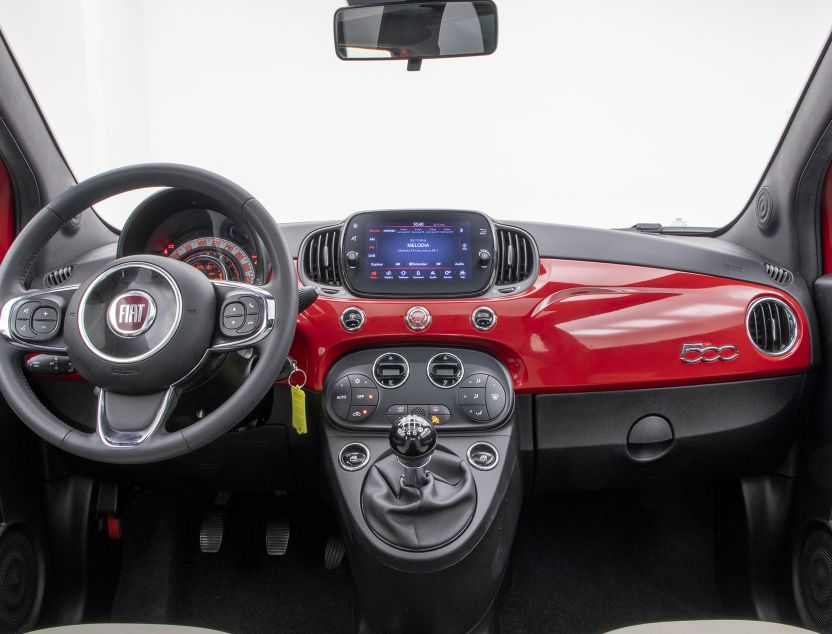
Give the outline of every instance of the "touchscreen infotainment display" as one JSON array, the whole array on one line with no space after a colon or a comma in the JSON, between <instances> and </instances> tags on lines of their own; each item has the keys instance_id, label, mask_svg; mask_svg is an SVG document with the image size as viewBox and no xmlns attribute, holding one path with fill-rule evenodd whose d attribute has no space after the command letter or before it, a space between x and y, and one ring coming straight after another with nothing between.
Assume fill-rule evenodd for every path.
<instances>
[{"instance_id":1,"label":"touchscreen infotainment display","mask_svg":"<svg viewBox=\"0 0 832 634\"><path fill-rule=\"evenodd\" d=\"M356 213L346 221L342 240L343 270L347 287L356 295L386 297L439 297L476 295L487 289L492 280L495 244L493 224L484 214L471 211L397 210Z\"/></svg>"},{"instance_id":2,"label":"touchscreen infotainment display","mask_svg":"<svg viewBox=\"0 0 832 634\"><path fill-rule=\"evenodd\" d=\"M367 280L397 280L404 282L423 280L464 280L471 275L472 258L470 234L472 223L463 221L455 223L435 223L415 222L408 224L368 223L366 237L365 254L366 262L365 275Z\"/></svg>"}]
</instances>

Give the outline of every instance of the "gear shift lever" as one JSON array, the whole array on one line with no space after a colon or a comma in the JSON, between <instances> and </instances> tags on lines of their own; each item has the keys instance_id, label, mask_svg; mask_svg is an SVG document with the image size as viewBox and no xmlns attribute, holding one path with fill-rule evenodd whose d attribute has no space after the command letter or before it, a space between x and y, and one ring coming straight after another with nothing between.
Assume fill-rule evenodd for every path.
<instances>
[{"instance_id":1,"label":"gear shift lever","mask_svg":"<svg viewBox=\"0 0 832 634\"><path fill-rule=\"evenodd\" d=\"M390 445L400 465L404 468L403 483L407 487L420 488L428 482L425 468L434 452L436 446L437 434L432 424L422 417L417 415L409 415L401 418L391 427L389 435Z\"/></svg>"}]
</instances>

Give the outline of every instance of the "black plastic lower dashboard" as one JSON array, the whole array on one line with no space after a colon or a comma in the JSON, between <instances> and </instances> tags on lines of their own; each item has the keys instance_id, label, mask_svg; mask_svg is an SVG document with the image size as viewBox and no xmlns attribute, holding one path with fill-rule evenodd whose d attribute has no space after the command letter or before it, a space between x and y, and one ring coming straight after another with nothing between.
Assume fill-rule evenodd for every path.
<instances>
[{"instance_id":1,"label":"black plastic lower dashboard","mask_svg":"<svg viewBox=\"0 0 832 634\"><path fill-rule=\"evenodd\" d=\"M337 426L345 429L367 431L385 431L400 417L409 414L421 415L441 429L466 430L485 430L499 427L510 417L514 406L514 394L509 374L505 367L492 356L475 350L444 347L391 347L365 350L344 356L332 368L325 383L324 400L327 416Z\"/></svg>"}]
</instances>

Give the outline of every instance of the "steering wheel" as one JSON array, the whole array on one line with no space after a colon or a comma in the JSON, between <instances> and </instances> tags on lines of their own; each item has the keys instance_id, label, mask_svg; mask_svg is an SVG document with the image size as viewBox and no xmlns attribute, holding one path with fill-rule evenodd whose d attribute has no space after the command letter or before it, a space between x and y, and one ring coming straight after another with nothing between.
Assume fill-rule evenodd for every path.
<instances>
[{"instance_id":1,"label":"steering wheel","mask_svg":"<svg viewBox=\"0 0 832 634\"><path fill-rule=\"evenodd\" d=\"M116 169L80 182L43 208L19 234L0 266L0 389L13 410L39 436L59 448L83 458L110 463L147 463L171 458L190 452L218 438L251 412L272 387L285 362L294 334L297 316L298 290L292 256L274 219L258 201L238 185L214 173L180 164L145 164ZM120 193L147 187L179 187L210 196L229 209L236 209L261 240L274 272L272 280L263 286L209 280L193 267L177 260L150 255L124 257L108 263L82 283L30 292L23 286L42 248L69 220L92 205ZM71 427L52 414L32 390L23 372L23 358L27 353L67 354L76 370L99 389L96 429L93 434ZM215 410L182 430L168 431L164 426L183 390L216 355L251 348L257 359L250 373L231 397Z\"/></svg>"}]
</instances>

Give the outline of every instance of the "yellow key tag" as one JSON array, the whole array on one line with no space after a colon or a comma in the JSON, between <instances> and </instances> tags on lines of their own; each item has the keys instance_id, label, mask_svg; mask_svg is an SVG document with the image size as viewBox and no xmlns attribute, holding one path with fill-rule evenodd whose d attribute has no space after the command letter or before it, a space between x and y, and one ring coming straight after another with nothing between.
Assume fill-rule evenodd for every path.
<instances>
[{"instance_id":1,"label":"yellow key tag","mask_svg":"<svg viewBox=\"0 0 832 634\"><path fill-rule=\"evenodd\" d=\"M307 426L305 400L305 393L300 386L291 386L292 418L292 426L299 435L305 435L307 432Z\"/></svg>"}]
</instances>

